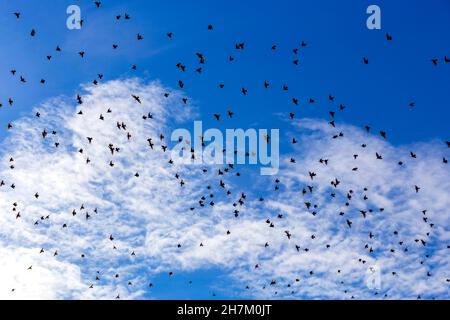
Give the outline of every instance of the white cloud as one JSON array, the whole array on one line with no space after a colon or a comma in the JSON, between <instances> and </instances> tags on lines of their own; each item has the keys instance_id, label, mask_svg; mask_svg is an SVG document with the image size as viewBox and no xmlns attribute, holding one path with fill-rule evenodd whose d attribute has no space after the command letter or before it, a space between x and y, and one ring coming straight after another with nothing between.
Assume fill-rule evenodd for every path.
<instances>
[{"instance_id":1,"label":"white cloud","mask_svg":"<svg viewBox=\"0 0 450 320\"><path fill-rule=\"evenodd\" d=\"M236 281L224 290L241 290L249 284L248 295L256 297L357 298L374 297L364 284L367 266L377 263L383 270L381 293L388 293L389 297L448 296L449 260L448 250L450 217L448 212L450 183L448 167L441 163L442 146L431 143L410 146L417 154L417 159L408 159L409 149L390 145L351 126L339 127L345 134L343 138L331 139L332 131L322 121L304 119L294 131L300 141L299 148L285 158L296 157L297 164L285 163L280 171L281 189L265 197L267 201L259 202L256 190L239 190L239 182L226 176L217 178L215 167L203 174L200 167L185 167L168 164L170 153L161 151L160 133L169 138L175 122L193 118L193 110L180 103L180 93L173 92L169 98L162 96L167 90L158 83L143 83L133 78L85 87L86 93L82 95L83 104L74 109L73 102L61 97L50 100L38 108L41 118L24 118L15 122L9 138L4 142L0 174L5 183L0 189L0 261L7 261L0 269L0 298L113 298L119 293L122 298L139 298L145 295L148 282L158 272L197 270L212 267L224 268ZM333 201L329 195L333 188L329 182L336 178L341 181ZM315 217L305 209L305 200L318 205ZM254 177L255 181L273 187L272 177ZM350 206L342 205L349 189L354 191ZM229 197L219 185L221 178L233 192ZM238 201L241 191L247 194L244 206L231 204ZM110 142L121 150L112 155L108 146ZM312 194L300 192L308 185L315 186ZM364 219L358 210L375 209ZM425 208L433 229L422 220ZM177 172L187 184L182 188L175 176ZM198 200L205 195L205 208L198 208ZM372 255L363 247L367 242L375 251ZM319 158L329 158L328 166L318 163ZM400 158L407 163L403 169L396 164ZM139 96L143 104L136 103L130 94ZM415 239L427 240L427 246L416 243ZM147 138L153 138L154 150L149 147ZM376 160L375 152L382 153L384 160ZM237 207L241 215L236 219L232 213ZM292 232L292 240L286 239L285 230ZM308 170L318 174L311 182ZM346 219L353 221L352 229L347 228ZM268 218L276 225L272 228L265 222ZM126 124L126 129L116 127L117 122ZM150 111L154 119L142 119ZM415 194L414 185L421 186L420 192ZM41 133L44 129L49 133L44 140ZM367 148L361 149L360 143L367 143ZM364 193L370 198L366 201L362 199ZM215 207L208 206L212 198ZM376 236L368 238L370 230ZM92 217L87 221L86 212Z\"/></svg>"}]
</instances>

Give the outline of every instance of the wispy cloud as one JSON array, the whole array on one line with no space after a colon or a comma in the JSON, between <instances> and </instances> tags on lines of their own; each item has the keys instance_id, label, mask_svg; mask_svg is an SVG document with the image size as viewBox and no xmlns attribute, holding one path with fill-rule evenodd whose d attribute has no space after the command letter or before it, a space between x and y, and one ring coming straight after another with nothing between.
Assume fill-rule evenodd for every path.
<instances>
[{"instance_id":1,"label":"wispy cloud","mask_svg":"<svg viewBox=\"0 0 450 320\"><path fill-rule=\"evenodd\" d=\"M271 298L369 298L376 297L365 283L367 269L376 264L382 269L380 297L387 293L389 298L448 297L449 263L448 251L450 216L448 211L450 183L448 168L442 161L443 146L433 142L401 147L393 146L352 126L339 126L345 137L331 139L335 131L319 120L304 119L291 130L299 141L298 149L288 156L279 173L280 189L274 192L272 177L260 177L269 188L261 202L256 190L244 190L233 177L236 168L218 178L217 168L189 167L169 163L171 152L163 152L160 145L167 144L174 123L168 120L182 121L193 117L193 110L179 103L181 97L175 91L167 98L162 94L168 90L157 82L143 83L135 78L84 87L83 104L75 106L74 99L54 98L36 109L42 116L19 119L14 123L9 137L4 141L0 174L5 183L0 189L0 260L8 262L0 264L0 298L114 298L118 293L122 299L148 296L147 284L154 274L176 270L180 272L215 267L225 269L235 281L231 286L244 291L245 296ZM329 183L337 178L341 182L336 189ZM143 104L136 103L130 94L139 96ZM410 150L418 154L416 159L408 159ZM205 208L200 208L198 201L205 196ZM241 191L246 193L244 204L240 206ZM328 159L328 165L318 163L319 158ZM226 183L226 189L219 186L220 178ZM316 172L312 181L307 171ZM154 119L142 119L150 112ZM376 151L383 156L383 160L376 159ZM154 143L154 149L150 149L148 138ZM289 162L290 157L297 159L295 165ZM240 210L239 218L234 216L234 210ZM397 163L400 159L405 163L401 168ZM285 231L293 235L289 241ZM160 142L160 133L167 137ZM417 194L414 185L421 186ZM312 203L308 210L305 202ZM181 178L186 184L180 187Z\"/></svg>"}]
</instances>

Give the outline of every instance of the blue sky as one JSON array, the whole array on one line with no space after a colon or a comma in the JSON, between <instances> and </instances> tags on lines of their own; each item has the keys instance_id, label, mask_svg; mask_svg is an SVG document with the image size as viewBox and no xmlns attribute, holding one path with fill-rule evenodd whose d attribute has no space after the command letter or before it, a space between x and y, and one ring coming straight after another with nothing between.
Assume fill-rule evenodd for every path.
<instances>
[{"instance_id":1,"label":"blue sky","mask_svg":"<svg viewBox=\"0 0 450 320\"><path fill-rule=\"evenodd\" d=\"M423 143L430 144L438 159L448 155L443 142L449 140L448 120L450 113L448 96L450 81L450 64L443 61L444 54L450 57L450 2L443 0L402 2L388 1L275 1L103 1L99 9L90 1L42 1L9 1L0 3L0 31L2 35L2 49L0 53L0 102L4 105L0 110L0 138L4 144L9 135L6 129L7 124L32 114L32 109L50 98L68 95L75 108L75 95L83 92L79 85L92 82L101 72L105 81L135 77L148 81L157 80L165 87L177 89L178 80L184 81L183 95L189 98L189 107L194 107L197 117L178 125L192 127L192 120L203 120L203 127L234 128L279 128L282 138L302 130L302 119L297 129L289 119L289 112L295 112L295 119L309 118L329 120L329 111L336 111L336 122L358 128L370 125L375 133L382 130L387 132L392 153ZM152 276L155 287L141 296L148 298L211 298L212 291L220 298L242 298L249 297L241 284L234 282L241 275L228 276L236 266L199 264L194 270L177 272L171 280L163 273ZM243 189L253 186L255 195L271 196L267 186L270 180L261 180L250 168L241 180L232 180ZM66 7L72 4L79 4L84 25L81 30L67 30L66 25ZM382 30L366 29L366 7L375 3L381 7ZM281 141L281 154L288 155L297 152L286 138ZM207 58L202 73L197 75L198 59L194 52L201 52ZM184 74L174 66L180 61L189 69ZM294 65L293 48L298 48L299 66ZM227 109L232 109L235 114L233 121L226 119ZM245 42L245 50L234 50L234 44ZM216 123L212 113L221 113L223 121ZM316 297L321 295L306 292L299 297ZM8 97L14 97L14 107L8 107ZM299 106L293 106L291 97L299 98ZM265 91L263 84L266 79L270 82L270 89ZM23 75L28 83L20 84L18 75ZM438 66L432 66L431 58L439 58ZM337 112L340 103L346 106L345 112ZM28 36L32 28L38 32L34 38ZM240 91L243 86L249 91L245 98ZM144 35L144 40L136 41L136 33ZM385 39L386 32L393 36L393 42ZM14 18L15 10L21 12L21 19ZM86 51L86 56L81 60L78 51ZM18 70L15 78L9 73L11 69ZM130 20L123 20L125 12L131 16ZM369 65L363 64L363 56L369 59ZM333 102L327 101L330 94L336 98ZM41 78L47 79L45 85L38 83ZM288 85L289 91L283 92L282 85ZM112 50L112 44L119 44L118 50ZM167 32L173 32L173 39L168 39ZM227 61L230 54L236 59L232 62ZM123 16L118 21L114 18L118 13ZM307 103L310 98L316 99L314 104ZM56 52L55 47L60 45L62 52ZM133 64L137 65L137 71L130 70ZM214 26L214 30L206 30L209 24ZM302 41L306 42L307 47L299 47ZM146 276L141 269L137 276ZM219 83L225 84L224 89L219 89ZM47 61L46 55L52 55L51 61ZM304 183L293 178L292 183ZM233 289L226 290L231 281ZM270 50L275 43L278 50ZM408 107L413 100L416 106Z\"/></svg>"},{"instance_id":2,"label":"blue sky","mask_svg":"<svg viewBox=\"0 0 450 320\"><path fill-rule=\"evenodd\" d=\"M192 3L173 1L156 2L130 1L124 4L118 1L105 1L100 9L95 8L90 1L75 1L80 4L85 25L82 30L67 30L65 8L74 1L44 1L33 3L22 1L1 3L1 25L4 47L1 53L1 101L5 106L10 95L16 98L15 108L1 110L2 127L9 121L28 111L32 105L52 96L77 92L80 83L92 81L98 73L103 73L107 79L135 75L150 79L160 79L165 85L175 87L179 79L185 77L187 84L184 91L198 104L203 121L208 121L212 112L225 113L229 105L238 111L237 122L245 128L257 122L260 126L272 125L274 109L286 114L291 111L290 96L297 96L301 102L303 116L326 116L331 107L327 100L328 94L334 94L336 102L345 104L348 108L342 120L360 126L367 124L386 130L392 142L397 144L434 139L445 139L448 132L444 119L448 117L446 105L449 71L442 65L434 69L429 60L434 57L441 59L450 49L450 41L445 41L450 22L450 9L447 1L432 1L433 5L418 1L408 4L389 1L379 2L382 12L382 30L369 30L365 27L367 0L343 4L332 1L317 2L281 1L274 5L272 1L260 1L257 6L252 2L218 2L196 1ZM173 65L180 61L194 68L196 50L202 52L209 58L202 76L191 73L181 75ZM33 83L20 87L8 72L14 67ZM270 92L265 94L262 84L267 78L275 88L289 84L289 93ZM298 47L302 40L309 45L300 50L300 65L294 69L292 49ZM128 11L132 20L116 22L112 16ZM246 42L245 52L235 52L233 47L236 42ZM245 86L251 93L245 100L240 93L240 86ZM21 10L23 17L17 22L11 12ZM305 103L310 96L318 102L313 108ZM146 38L139 43L133 39L138 31ZM27 36L32 28L37 29L37 37L33 39ZM384 40L386 31L395 38L391 43ZM86 59L80 59L75 52L86 50ZM231 64L226 60L229 54L236 56L235 62ZM363 56L369 57L370 64L366 66L361 63ZM166 32L174 32L174 40L168 41ZM408 108L409 101L416 101L416 109ZM110 50L112 43L120 44L117 51ZM42 87L38 82L42 76L48 83ZM216 88L221 81L226 85L224 91ZM129 71L132 64L138 65L138 72ZM280 48L274 53L270 50L272 43ZM206 31L207 24L215 25L213 31ZM59 54L53 50L58 44L63 51ZM51 63L44 58L47 54L53 55Z\"/></svg>"}]
</instances>

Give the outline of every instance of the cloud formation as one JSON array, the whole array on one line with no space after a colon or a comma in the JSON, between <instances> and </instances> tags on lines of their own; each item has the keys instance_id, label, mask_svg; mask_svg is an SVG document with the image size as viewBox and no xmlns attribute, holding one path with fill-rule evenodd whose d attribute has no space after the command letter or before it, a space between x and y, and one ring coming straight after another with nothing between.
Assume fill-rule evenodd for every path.
<instances>
[{"instance_id":1,"label":"cloud formation","mask_svg":"<svg viewBox=\"0 0 450 320\"><path fill-rule=\"evenodd\" d=\"M4 183L0 190L0 260L7 262L0 265L0 298L100 298L107 299L152 297L147 284L158 273L195 271L213 267L223 269L234 281L223 290L239 291L243 297L270 298L382 298L448 297L450 222L448 193L450 189L448 166L442 163L443 146L434 142L397 148L348 124L339 126L345 137L331 139L336 131L320 120L304 119L294 125L290 134L298 139L297 149L287 156L278 176L280 189L275 191L273 177L254 177L255 184L267 185L260 202L261 190L244 188L234 176L238 168L231 168L222 176L217 176L218 167L184 166L170 163L170 152L162 150L176 124L195 117L192 108L181 103L181 93L173 92L166 99L163 94L170 91L157 82L145 83L137 79L125 79L83 88L82 104L76 106L72 98L56 97L35 108L41 117L26 117L14 122L10 135L2 144L0 176ZM369 289L366 284L368 270L374 266L381 270L381 288ZM336 188L329 183L337 178L340 182ZM410 150L418 154L416 159L409 158ZM219 180L225 181L226 188L219 187ZM329 160L327 165L319 162L320 158ZM142 103L135 101L131 94L138 96ZM308 171L317 173L312 181ZM376 159L376 153L382 154L383 160ZM203 196L204 208L198 205ZM353 222L350 229L346 220ZM415 185L421 187L416 194Z\"/></svg>"}]
</instances>

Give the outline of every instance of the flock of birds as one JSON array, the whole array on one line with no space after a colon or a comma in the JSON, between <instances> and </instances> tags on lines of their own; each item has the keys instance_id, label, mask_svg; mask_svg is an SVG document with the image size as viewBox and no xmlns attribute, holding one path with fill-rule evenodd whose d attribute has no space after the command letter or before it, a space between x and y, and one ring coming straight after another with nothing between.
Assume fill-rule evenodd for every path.
<instances>
[{"instance_id":1,"label":"flock of birds","mask_svg":"<svg viewBox=\"0 0 450 320\"><path fill-rule=\"evenodd\" d=\"M240 177L240 172L236 171L234 165L230 164L217 170L218 185L228 197L233 194L227 186L224 176L231 173L236 176ZM186 209L193 211L198 208L215 206L215 196L209 184L207 194L198 199L198 205ZM166 152L169 147L162 132L159 137L147 139L148 147L153 150L159 147L162 152ZM240 192L238 197L232 203L234 209L233 213L235 217L239 217L240 211L247 201L247 196L246 192ZM344 112L347 107L343 104L339 104L336 110L329 110L329 125L336 129L335 116L337 112ZM207 57L200 52L195 52L199 65L194 67L195 72L202 73L204 67L207 63ZM301 190L303 195L314 192L313 182L318 173L311 171L307 171L312 183ZM128 140L134 139L133 133L128 130L126 122L117 122L112 125L125 132ZM111 168L115 166L114 156L121 151L119 147L109 143L111 158L108 164ZM444 56L440 59L434 58L430 59L431 66L438 67L441 63L445 64L450 62L448 56ZM16 77L21 84L28 81L24 74L19 74L13 67L10 71L12 77ZM78 210L73 210L71 215L83 214L88 221L91 217L82 204ZM318 205L305 200L305 208L315 216ZM41 132L43 139L47 139L51 136L57 136L58 132L44 128ZM308 43L301 41L298 47L291 49L295 56L299 55L299 50L306 48ZM142 104L142 98L130 91L130 100L137 104ZM178 172L174 177L178 182L182 189L187 182ZM131 16L127 13L114 15L115 20L130 20ZM175 62L174 66L183 73L189 68L181 62ZM246 47L245 42L239 42L234 45L234 50L245 51ZM433 228L434 224L428 221L427 210L422 210L423 221ZM18 205L15 201L12 209L17 219L21 219L21 214L17 209ZM92 82L96 86L104 79L104 75L100 73ZM77 94L75 98L76 104L83 106L83 94ZM339 188L341 181L337 178L329 182L335 189ZM292 233L288 230L281 230L288 242L292 239ZM271 85L267 79L260 83L267 90L271 90ZM419 193L421 189L420 183L416 182L412 187L415 193ZM374 209L359 210L363 219ZM353 196L353 190L347 190L347 207ZM38 29L31 29L29 35L31 37L39 37ZM141 116L145 120L152 120L154 115L150 112ZM220 113L213 113L212 118L220 122L223 117ZM293 250L306 252L310 249L294 245ZM378 134L384 139L388 138L387 132L383 130L378 130ZM89 53L81 50L75 53L82 59ZM320 158L316 160L326 166L331 159ZM345 135L342 131L330 137L337 140ZM280 189L280 179L276 178L274 188L275 192ZM414 241L423 245L427 246L427 239L414 239ZM173 32L166 32L167 40L171 41L175 36ZM21 13L18 11L11 14L18 20L23 18ZM296 116L295 112L290 112L285 116L292 121ZM270 228L275 228L274 222L269 218L265 221ZM351 229L353 221L345 218L345 226ZM39 225L41 220L49 220L50 216L43 216L33 224ZM228 110L225 116L231 118L236 114L233 110ZM292 104L297 107L300 103L298 98L292 97ZM136 41L142 41L145 37L140 33L136 33ZM95 143L95 137L85 137L88 144ZM113 249L117 249L114 243L115 237L112 233L108 239L113 243ZM61 53L62 48L57 44L54 49L55 54ZM182 90L185 85L184 81L178 80L177 86ZM369 57L362 57L360 63L369 64ZM375 153L374 158L383 161L383 154ZM244 96L249 94L248 88L242 87L241 92ZM293 145L297 144L299 139L294 137L288 142ZM277 284L277 280L270 280L266 286L273 286ZM8 102L9 106L14 106L14 97L9 97ZM386 33L386 41L394 41L392 35ZM14 130L14 125L11 121L7 126L7 130ZM368 132L373 132L371 125L367 125L363 128ZM365 247L370 254L374 249L367 243ZM101 8L103 4L99 1L94 1L95 7ZM228 54L228 61L232 62L236 59L232 54ZM291 62L295 66L299 64L299 59L295 57ZM305 103L314 104L317 99L309 98ZM10 157L10 168L14 170L14 158ZM212 33L214 29L213 25L207 25L206 29ZM7 187L5 181L0 178L0 187ZM110 50L118 50L118 44L113 43ZM23 266L32 273L34 265ZM278 50L277 44L273 44L268 50ZM99 121L105 121L105 114L99 114ZM417 158L416 152L410 151L410 158ZM84 116L82 107L77 113L80 118ZM53 59L53 54L48 54L45 58L49 61ZM330 94L327 99L334 103L335 97ZM404 160L398 159L398 166L404 166ZM409 107L415 107L415 101L409 101ZM448 164L448 159L442 157L442 164ZM187 104L189 99L182 97L182 103ZM59 253L56 249L52 254L55 259ZM46 79L41 78L39 82L45 86ZM60 142L54 141L54 147L58 149ZM224 89L225 83L219 83L219 89ZM289 91L288 85L283 85L282 90ZM37 191L34 196L37 200L41 195ZM371 231L368 236L371 240L375 236ZM263 247L270 247L270 241L268 240ZM106 114L113 112L112 108L107 108ZM88 166L91 160L88 156L85 161ZM163 97L168 98L171 92L166 92ZM13 181L8 187L14 189L15 185ZM450 141L445 141L446 146L450 149ZM38 119L42 115L37 111L35 115ZM39 253L43 254L47 251L43 247ZM137 70L137 65L132 65L131 70ZM297 161L293 158L289 158L291 164ZM96 281L100 280L99 272L97 272ZM77 152L83 154L84 150L80 148ZM192 158L195 158L194 150L191 150ZM359 155L355 153L352 158L357 159ZM170 271L167 275L172 276L175 271ZM259 269L260 265L256 264L253 269ZM83 26L84 21L80 19L79 24ZM259 197L259 201L265 201L264 197ZM207 173L209 169L205 168L202 173ZM60 227L67 228L67 224L65 223ZM358 167L353 167L352 171L357 171ZM135 172L135 177L139 177L139 172ZM377 208L381 213L385 208ZM310 270L310 275L314 275L314 270ZM154 283L149 283L148 287L153 287ZM362 143L360 147L365 148L366 144ZM95 283L89 285L89 288L93 288ZM233 230L227 230L228 236ZM135 250L129 254L135 256ZM174 163L169 158L169 165ZM97 207L92 211L97 214ZM266 136L267 141L270 142L270 137ZM132 282L128 282L128 286L132 286ZM330 197L336 197L333 192ZM12 293L17 289L11 288ZM115 298L120 299L119 293ZM278 218L283 219L281 213ZM443 281L450 282L448 278ZM183 246L179 242L178 247ZM395 270L391 273L395 276ZM117 273L114 277L120 277ZM295 278L295 282L301 281ZM246 157L250 156L248 151ZM198 245L203 246L203 242ZM432 275L428 272L428 276Z\"/></svg>"}]
</instances>

